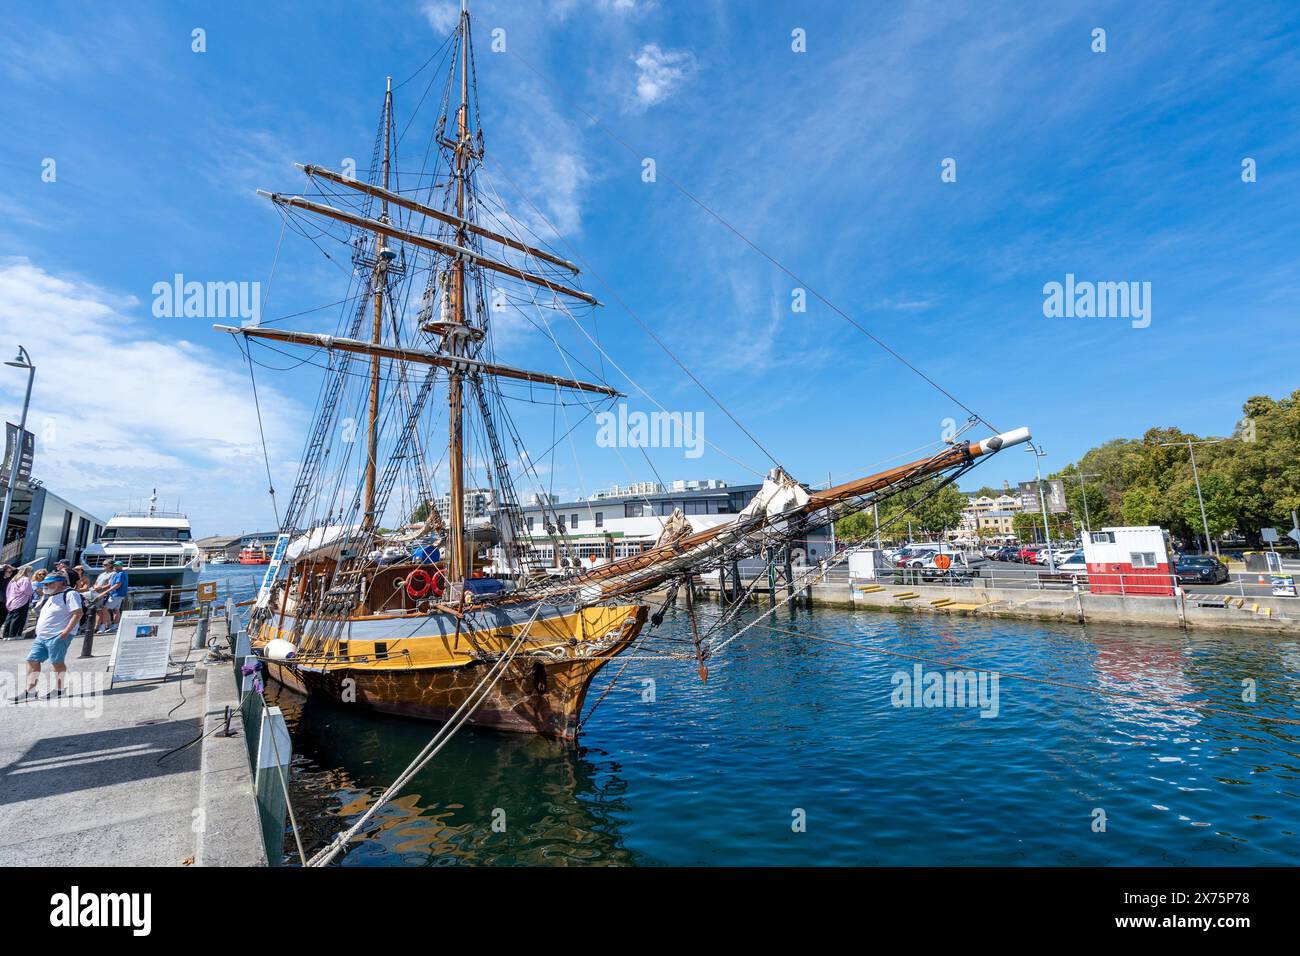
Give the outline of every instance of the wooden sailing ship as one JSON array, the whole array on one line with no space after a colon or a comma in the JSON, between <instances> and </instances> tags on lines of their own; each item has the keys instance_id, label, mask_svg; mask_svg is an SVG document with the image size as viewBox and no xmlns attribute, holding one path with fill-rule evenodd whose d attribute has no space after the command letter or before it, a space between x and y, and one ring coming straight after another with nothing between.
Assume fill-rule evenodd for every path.
<instances>
[{"instance_id":1,"label":"wooden sailing ship","mask_svg":"<svg viewBox=\"0 0 1300 956\"><path fill-rule=\"evenodd\" d=\"M814 493L776 467L752 502L729 524L697 532L679 512L666 519L658 543L642 553L557 580L542 572L516 496L514 471L531 471L526 451L510 462L502 432L516 439L503 386L518 382L593 403L621 397L610 385L502 364L492 354L487 292L498 282L540 293L555 305L598 303L575 284L578 266L505 225L489 228L475 179L485 153L477 118L470 16L465 8L448 43L444 104L434 132L443 175L420 178L415 189L394 189L393 86L388 82L370 175L364 179L316 166L301 166L321 197L264 193L286 217L308 217L343 227L352 252L354 292L331 335L267 327L219 328L237 336L253 371L252 345L304 346L327 363L318 406L290 503L281 520L281 538L250 622L253 646L263 657L269 676L299 691L381 712L566 738L576 737L588 689L602 666L637 642L651 613L646 596L686 583L689 600L695 576L789 543L808 530L938 474L951 479L991 452L1029 438L1024 428L979 442L959 441L924 459ZM476 413L496 506L487 525L466 520L466 419ZM447 498L443 511L434 506L426 422L437 390L444 395ZM362 442L337 441L351 386L366 414ZM390 531L383 525L401 476L420 503ZM401 303L416 274L427 278L414 320ZM563 520L548 517L547 536L563 548ZM697 638L695 648L701 675L706 676L707 645Z\"/></svg>"}]
</instances>

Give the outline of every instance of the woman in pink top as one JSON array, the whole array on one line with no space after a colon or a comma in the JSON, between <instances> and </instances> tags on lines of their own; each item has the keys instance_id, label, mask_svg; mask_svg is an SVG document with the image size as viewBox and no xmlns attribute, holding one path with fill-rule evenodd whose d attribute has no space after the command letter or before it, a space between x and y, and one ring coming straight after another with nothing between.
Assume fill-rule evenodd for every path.
<instances>
[{"instance_id":1,"label":"woman in pink top","mask_svg":"<svg viewBox=\"0 0 1300 956\"><path fill-rule=\"evenodd\" d=\"M6 588L5 599L7 614L4 621L3 634L4 639L21 638L25 628L28 612L32 599L31 567L24 567L15 575Z\"/></svg>"}]
</instances>

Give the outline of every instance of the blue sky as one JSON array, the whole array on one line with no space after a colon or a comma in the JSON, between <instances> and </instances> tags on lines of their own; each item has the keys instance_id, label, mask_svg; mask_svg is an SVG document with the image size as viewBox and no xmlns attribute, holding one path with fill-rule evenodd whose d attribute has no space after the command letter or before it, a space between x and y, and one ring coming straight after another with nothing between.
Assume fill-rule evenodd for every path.
<instances>
[{"instance_id":1,"label":"blue sky","mask_svg":"<svg viewBox=\"0 0 1300 956\"><path fill-rule=\"evenodd\" d=\"M1030 424L1056 469L1099 442L1168 424L1211 435L1230 432L1247 395L1296 389L1300 13L1293 4L784 3L579 0L504 3L474 2L480 99L490 165L511 207L526 213L509 180L565 234L552 245L591 264L583 286L609 303L595 320L604 349L668 409L704 412L706 439L727 452L688 460L678 448L650 452L661 477L752 480L768 461L637 326L608 291L614 289L792 474L812 483L846 479L930 443L963 412L810 295L807 313L791 312L792 281L673 188L669 176L1000 429ZM278 317L342 299L348 280L307 241L281 233L280 217L253 189L302 190L295 162L368 162L386 74L400 83L427 59L454 24L456 6L435 0L396 0L367 17L355 5L254 3L56 3L10 11L0 48L5 134L0 143L0 349L26 344L38 367L31 425L38 436L36 474L61 495L106 515L157 488L190 512L199 534L273 525L246 368L232 344L203 318L154 318L151 287L177 273L205 282L271 280L264 317ZM275 486L287 496L319 381L311 367L258 377ZM1151 326L1139 330L1122 318L1045 318L1042 287L1070 273L1081 279L1152 283ZM548 479L565 497L649 477L644 460L597 447L591 422L552 463ZM565 367L539 333L515 326L501 357L562 373ZM1033 476L1030 456L1008 452L971 475L970 486ZM418 160L433 117L426 107L399 148L399 163ZM0 368L0 402L15 421L25 385L18 370ZM398 127L404 128L426 79L422 76L396 92ZM330 331L330 312L285 322L288 327ZM489 52L490 30L505 29L507 53ZM577 102L632 148L631 153L577 110ZM643 183L641 157L655 158L659 181ZM634 409L652 407L614 373ZM206 53L191 51L193 28L206 30ZM956 159L956 182L940 181L944 158ZM806 30L807 52L791 51L793 29ZM1242 182L1241 162L1256 160L1257 182ZM1090 50L1097 27L1106 30L1106 52ZM55 160L56 180L42 181L44 160Z\"/></svg>"}]
</instances>

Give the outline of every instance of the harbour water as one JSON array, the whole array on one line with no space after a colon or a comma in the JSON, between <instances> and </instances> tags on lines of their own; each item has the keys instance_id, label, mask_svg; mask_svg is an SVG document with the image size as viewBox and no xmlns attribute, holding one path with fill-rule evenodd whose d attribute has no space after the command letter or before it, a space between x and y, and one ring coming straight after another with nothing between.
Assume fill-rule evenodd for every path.
<instances>
[{"instance_id":1,"label":"harbour water","mask_svg":"<svg viewBox=\"0 0 1300 956\"><path fill-rule=\"evenodd\" d=\"M689 649L687 619L671 613L642 658L634 659L599 706L577 745L464 729L340 857L340 865L420 866L462 864L815 865L1267 865L1300 863L1300 725L1282 722L1300 717L1300 645L1274 637L1137 628L1057 626L1017 621L897 616L864 611L784 610L734 641L710 663L708 683L700 681L693 661L661 657ZM435 728L427 723L372 716L268 688L268 696L284 708L294 736L293 799L309 854L358 817L422 747ZM964 668L998 673L995 708L898 707L902 672L914 677L914 657L925 658L924 672ZM590 707L623 662L605 670L592 689ZM1243 681L1253 681L1257 700L1243 701ZM261 569L218 569L224 578ZM285 836L288 862L297 859L293 841Z\"/></svg>"}]
</instances>

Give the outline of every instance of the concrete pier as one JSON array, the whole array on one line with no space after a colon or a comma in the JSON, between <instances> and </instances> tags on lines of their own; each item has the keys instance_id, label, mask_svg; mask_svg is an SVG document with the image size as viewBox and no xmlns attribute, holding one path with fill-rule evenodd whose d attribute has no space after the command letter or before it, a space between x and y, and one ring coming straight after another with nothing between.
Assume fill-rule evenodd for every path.
<instances>
[{"instance_id":1,"label":"concrete pier","mask_svg":"<svg viewBox=\"0 0 1300 956\"><path fill-rule=\"evenodd\" d=\"M265 865L232 665L228 662L202 663L207 651L190 649L195 626L178 624L173 630L168 680L109 685L108 663L113 647L112 635L98 635L92 659L80 659L81 637L75 638L68 655L67 695L53 701L13 703L12 698L23 689L30 639L0 642L0 865L173 866L198 865ZM42 695L53 686L53 675L46 663L39 688ZM224 736L228 703L234 736ZM224 625L217 623L211 633L224 635Z\"/></svg>"},{"instance_id":2,"label":"concrete pier","mask_svg":"<svg viewBox=\"0 0 1300 956\"><path fill-rule=\"evenodd\" d=\"M810 589L809 605L903 613L954 614L1034 620L1052 620L1075 623L1102 622L1290 634L1300 634L1300 599L1236 595L1227 587L1216 593L1189 593L1179 597L1134 596L1076 593L1070 588L1051 589L1001 588L984 586L958 587L940 584L899 585L843 581L814 584ZM765 608L769 589L760 585L752 590L749 600ZM714 599L720 598L716 587L706 591ZM783 591L777 595L778 602L786 597Z\"/></svg>"}]
</instances>

